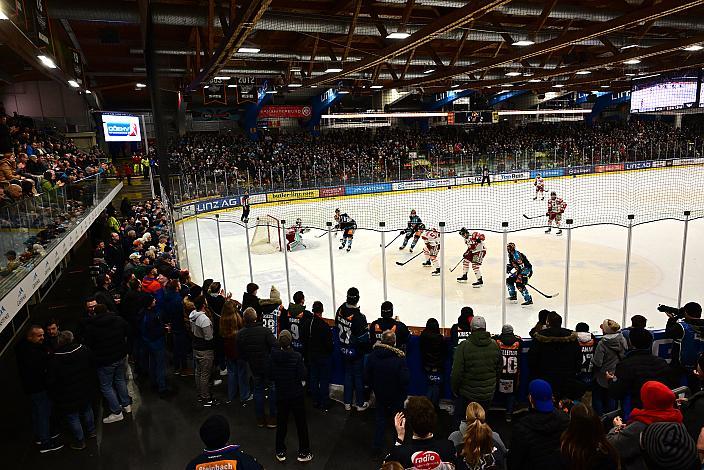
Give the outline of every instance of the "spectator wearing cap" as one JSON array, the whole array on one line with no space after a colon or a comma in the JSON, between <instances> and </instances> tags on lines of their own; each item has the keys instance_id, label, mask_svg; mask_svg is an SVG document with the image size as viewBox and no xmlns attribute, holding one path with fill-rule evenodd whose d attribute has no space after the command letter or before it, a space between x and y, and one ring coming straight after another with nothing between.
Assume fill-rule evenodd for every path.
<instances>
[{"instance_id":1,"label":"spectator wearing cap","mask_svg":"<svg viewBox=\"0 0 704 470\"><path fill-rule=\"evenodd\" d=\"M675 423L682 424L683 416L680 410L676 408L676 397L673 391L664 384L656 381L647 381L642 386L640 392L642 407L632 409L628 422L624 423L622 418L618 415L613 421L614 427L608 432L607 439L616 448L621 458L623 470L644 470L650 468L646 462L644 453L641 448L642 434L647 428L655 423ZM664 467L669 468L685 468L683 467ZM688 434L683 426L684 434Z\"/></svg>"},{"instance_id":2,"label":"spectator wearing cap","mask_svg":"<svg viewBox=\"0 0 704 470\"><path fill-rule=\"evenodd\" d=\"M505 400L506 406L506 421L511 423L516 396L518 395L521 364L522 341L520 337L514 334L514 330L512 325L507 324L503 325L501 334L493 338L496 342L502 357L502 367L497 390L500 396Z\"/></svg>"},{"instance_id":3,"label":"spectator wearing cap","mask_svg":"<svg viewBox=\"0 0 704 470\"><path fill-rule=\"evenodd\" d=\"M627 351L625 358L617 364L613 374L607 373L606 375L609 380L609 392L615 399L622 400L626 399L627 409L630 401L630 406L638 407L642 406L640 391L643 384L650 380L654 380L671 385L676 385L672 379L672 370L664 359L653 355L652 348L653 337L649 330L633 328L630 333L630 338L633 349Z\"/></svg>"},{"instance_id":4,"label":"spectator wearing cap","mask_svg":"<svg viewBox=\"0 0 704 470\"><path fill-rule=\"evenodd\" d=\"M276 439L276 459L281 462L286 461L286 438L289 414L293 414L296 426L299 443L297 461L304 462L312 460L313 456L311 452L306 417L304 388L302 384L306 377L306 373L302 355L292 349L292 336L289 330L284 330L279 334L278 347L273 347L269 360L269 368L271 372L271 377L276 390L276 418L277 422Z\"/></svg>"},{"instance_id":5,"label":"spectator wearing cap","mask_svg":"<svg viewBox=\"0 0 704 470\"><path fill-rule=\"evenodd\" d=\"M313 406L327 412L330 406L329 389L332 367L333 341L332 329L323 318L324 307L320 301L315 301L312 306L313 315L302 320L302 338L307 361L309 365L310 372L311 392L313 400Z\"/></svg>"},{"instance_id":6,"label":"spectator wearing cap","mask_svg":"<svg viewBox=\"0 0 704 470\"><path fill-rule=\"evenodd\" d=\"M456 324L452 325L451 330L451 350L453 354L458 345L469 337L471 333L471 322L474 315L472 307L466 306L462 308Z\"/></svg>"},{"instance_id":7,"label":"spectator wearing cap","mask_svg":"<svg viewBox=\"0 0 704 470\"><path fill-rule=\"evenodd\" d=\"M647 325L647 320L644 316L636 314L631 317L631 326L622 329L621 332L626 340L628 345L628 349L633 349L629 339L630 331L635 328L640 328L645 329Z\"/></svg>"},{"instance_id":8,"label":"spectator wearing cap","mask_svg":"<svg viewBox=\"0 0 704 470\"><path fill-rule=\"evenodd\" d=\"M455 351L451 374L451 388L455 398L455 410L465 410L469 402L477 402L485 409L489 409L501 370L502 364L502 357L498 346L486 329L486 320L480 316L474 316L471 325L472 332L466 341L460 343ZM455 417L458 425L461 418L461 412Z\"/></svg>"},{"instance_id":9,"label":"spectator wearing cap","mask_svg":"<svg viewBox=\"0 0 704 470\"><path fill-rule=\"evenodd\" d=\"M252 456L242 451L241 446L228 443L230 436L230 427L227 418L222 415L212 415L206 419L200 428L200 437L205 447L203 452L197 456L186 465L186 470L198 470L206 468L213 469L224 469L235 468L239 470L263 470L263 466Z\"/></svg>"},{"instance_id":10,"label":"spectator wearing cap","mask_svg":"<svg viewBox=\"0 0 704 470\"><path fill-rule=\"evenodd\" d=\"M508 459L508 470L542 470L560 467L560 441L562 433L568 428L569 418L564 412L554 407L552 388L546 380L536 379L529 384L529 401L530 409L527 415L518 420L514 426Z\"/></svg>"},{"instance_id":11,"label":"spectator wearing cap","mask_svg":"<svg viewBox=\"0 0 704 470\"><path fill-rule=\"evenodd\" d=\"M662 306L658 309L667 313L669 317L665 329L665 337L673 341L671 366L678 369L687 374L690 389L699 384L694 374L699 355L704 352L704 319L702 319L702 306L695 302L688 302L679 310L677 315L672 314Z\"/></svg>"},{"instance_id":12,"label":"spectator wearing cap","mask_svg":"<svg viewBox=\"0 0 704 470\"><path fill-rule=\"evenodd\" d=\"M403 410L403 403L407 395L407 390L410 379L410 374L405 358L405 353L400 349L395 347L396 341L395 331L387 330L382 335L381 340L375 343L371 352L367 358L364 374L365 382L369 384L376 397L376 424L372 449L375 454L380 454L383 447L386 422L398 412Z\"/></svg>"},{"instance_id":13,"label":"spectator wearing cap","mask_svg":"<svg viewBox=\"0 0 704 470\"><path fill-rule=\"evenodd\" d=\"M641 435L640 444L645 462L649 470L666 470L670 469L697 470L701 468L701 463L698 457L698 453L695 441L687 432L686 428L681 423L660 422L649 425Z\"/></svg>"},{"instance_id":14,"label":"spectator wearing cap","mask_svg":"<svg viewBox=\"0 0 704 470\"><path fill-rule=\"evenodd\" d=\"M579 398L584 390L577 388L577 375L582 366L582 354L576 333L568 329L562 327L562 317L555 312L550 312L547 319L547 328L534 332L533 339L528 355L529 369L533 378L541 378L550 383L553 393L560 398L566 397L573 398Z\"/></svg>"},{"instance_id":15,"label":"spectator wearing cap","mask_svg":"<svg viewBox=\"0 0 704 470\"><path fill-rule=\"evenodd\" d=\"M251 306L243 312L245 327L237 333L237 345L240 355L248 364L252 373L254 384L254 392L255 411L258 427L276 428L276 390L270 374L270 353L276 343L276 339L270 329L263 326L262 322L257 320L257 313ZM265 404L268 389L269 401L269 419L265 418Z\"/></svg>"},{"instance_id":16,"label":"spectator wearing cap","mask_svg":"<svg viewBox=\"0 0 704 470\"><path fill-rule=\"evenodd\" d=\"M410 333L407 326L396 318L394 318L394 308L392 302L386 301L381 304L381 317L373 321L369 326L370 340L372 344L381 341L383 332L388 331L394 332L396 336L396 346L403 351L406 351L408 340Z\"/></svg>"},{"instance_id":17,"label":"spectator wearing cap","mask_svg":"<svg viewBox=\"0 0 704 470\"><path fill-rule=\"evenodd\" d=\"M620 332L620 326L615 320L605 319L600 326L603 334L596 347L592 362L594 366L595 384L593 390L592 401L592 405L597 414L601 415L610 412L616 408L616 402L609 396L608 385L609 385L607 373L613 373L617 365L625 356L627 349L627 342Z\"/></svg>"},{"instance_id":18,"label":"spectator wearing cap","mask_svg":"<svg viewBox=\"0 0 704 470\"><path fill-rule=\"evenodd\" d=\"M443 335L440 330L439 323L436 318L429 318L426 323L426 327L421 334L419 340L419 345L421 356L422 365L425 373L427 385L427 391L426 395L433 404L438 408L445 368L445 364L447 357L447 346Z\"/></svg>"}]
</instances>

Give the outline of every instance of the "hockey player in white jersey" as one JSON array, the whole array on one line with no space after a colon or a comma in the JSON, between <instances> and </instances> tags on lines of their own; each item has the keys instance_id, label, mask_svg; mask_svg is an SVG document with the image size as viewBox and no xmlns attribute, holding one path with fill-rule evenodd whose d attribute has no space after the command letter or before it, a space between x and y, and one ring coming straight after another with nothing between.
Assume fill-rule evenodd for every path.
<instances>
[{"instance_id":1,"label":"hockey player in white jersey","mask_svg":"<svg viewBox=\"0 0 704 470\"><path fill-rule=\"evenodd\" d=\"M436 268L431 274L434 276L440 275L440 266L437 258L440 250L440 233L434 228L423 231L422 237L425 244L423 251L426 259L422 266L432 266Z\"/></svg>"},{"instance_id":2,"label":"hockey player in white jersey","mask_svg":"<svg viewBox=\"0 0 704 470\"><path fill-rule=\"evenodd\" d=\"M458 232L464 239L467 246L467 249L463 255L463 275L456 280L464 284L468 279L467 275L469 270L470 264L477 279L478 280L471 285L476 288L480 288L483 284L482 275L480 269L483 259L486 253L486 249L484 245L485 235L479 232L470 232L464 227Z\"/></svg>"},{"instance_id":3,"label":"hockey player in white jersey","mask_svg":"<svg viewBox=\"0 0 704 470\"><path fill-rule=\"evenodd\" d=\"M544 196L545 186L544 181L540 174L537 174L534 182L535 190L535 196L532 200L537 200L537 199L540 194L541 200L544 200Z\"/></svg>"}]
</instances>

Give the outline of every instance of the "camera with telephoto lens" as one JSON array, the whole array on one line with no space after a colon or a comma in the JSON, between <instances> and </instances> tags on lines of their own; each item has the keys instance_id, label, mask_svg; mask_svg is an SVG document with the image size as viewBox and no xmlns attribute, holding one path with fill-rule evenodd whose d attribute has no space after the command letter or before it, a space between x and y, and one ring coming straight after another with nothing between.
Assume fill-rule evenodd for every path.
<instances>
[{"instance_id":1,"label":"camera with telephoto lens","mask_svg":"<svg viewBox=\"0 0 704 470\"><path fill-rule=\"evenodd\" d=\"M681 319L685 317L685 307L680 308L676 308L660 304L657 309L659 311L665 313L670 317L678 319Z\"/></svg>"}]
</instances>

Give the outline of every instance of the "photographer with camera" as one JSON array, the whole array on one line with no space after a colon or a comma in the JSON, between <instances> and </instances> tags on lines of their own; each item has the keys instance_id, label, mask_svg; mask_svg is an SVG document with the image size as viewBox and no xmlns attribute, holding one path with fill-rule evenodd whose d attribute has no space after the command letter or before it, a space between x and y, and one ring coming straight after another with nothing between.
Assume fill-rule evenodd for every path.
<instances>
[{"instance_id":1,"label":"photographer with camera","mask_svg":"<svg viewBox=\"0 0 704 470\"><path fill-rule=\"evenodd\" d=\"M702 308L697 302L689 302L679 309L663 305L658 306L658 310L667 314L669 318L666 325L665 334L666 338L673 340L672 356L671 365L682 370L687 376L687 383L693 391L699 390L699 382L694 374L699 356L704 350L704 321L701 317Z\"/></svg>"}]
</instances>

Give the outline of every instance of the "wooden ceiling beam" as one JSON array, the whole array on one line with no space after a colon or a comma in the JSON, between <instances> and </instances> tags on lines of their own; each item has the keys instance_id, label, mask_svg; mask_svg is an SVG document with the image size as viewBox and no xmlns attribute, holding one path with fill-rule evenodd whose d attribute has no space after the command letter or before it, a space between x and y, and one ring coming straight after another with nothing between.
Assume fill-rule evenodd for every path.
<instances>
[{"instance_id":1,"label":"wooden ceiling beam","mask_svg":"<svg viewBox=\"0 0 704 470\"><path fill-rule=\"evenodd\" d=\"M360 10L361 8L362 0L355 0L355 8L349 28L346 41L345 47L342 58L343 63L346 61L349 54L351 44Z\"/></svg>"}]
</instances>

